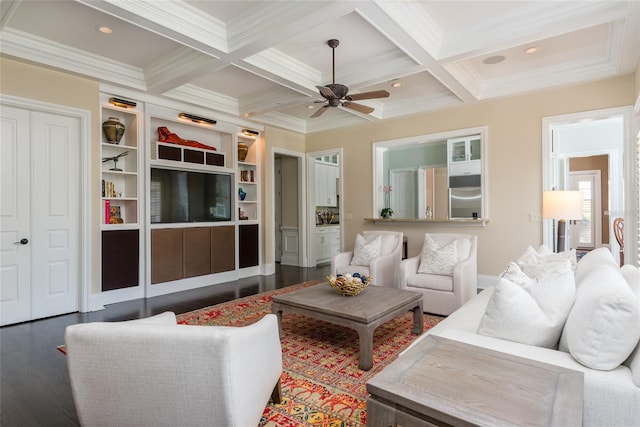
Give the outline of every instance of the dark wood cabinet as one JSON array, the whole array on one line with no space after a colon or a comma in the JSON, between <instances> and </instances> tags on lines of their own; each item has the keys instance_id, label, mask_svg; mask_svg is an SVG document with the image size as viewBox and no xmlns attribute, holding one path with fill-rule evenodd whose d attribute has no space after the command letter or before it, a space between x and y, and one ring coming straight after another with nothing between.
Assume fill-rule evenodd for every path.
<instances>
[{"instance_id":1,"label":"dark wood cabinet","mask_svg":"<svg viewBox=\"0 0 640 427\"><path fill-rule=\"evenodd\" d=\"M151 230L151 283L155 284L216 273L235 270L235 226L218 226L216 227L195 227L156 229Z\"/></svg>"},{"instance_id":2,"label":"dark wood cabinet","mask_svg":"<svg viewBox=\"0 0 640 427\"><path fill-rule=\"evenodd\" d=\"M183 236L182 229L155 229L151 230L151 282L152 284L181 279L184 277L183 266Z\"/></svg>"},{"instance_id":3,"label":"dark wood cabinet","mask_svg":"<svg viewBox=\"0 0 640 427\"><path fill-rule=\"evenodd\" d=\"M116 230L102 231L102 291L107 291L131 287L138 286L139 282L139 230L135 229L133 230Z\"/></svg>"},{"instance_id":4,"label":"dark wood cabinet","mask_svg":"<svg viewBox=\"0 0 640 427\"><path fill-rule=\"evenodd\" d=\"M210 227L198 227L196 228L187 228L183 229L184 272L185 278L211 274L211 234Z\"/></svg>"},{"instance_id":5,"label":"dark wood cabinet","mask_svg":"<svg viewBox=\"0 0 640 427\"><path fill-rule=\"evenodd\" d=\"M242 268L256 266L259 264L259 231L258 224L251 224L247 225L239 225L239 267Z\"/></svg>"},{"instance_id":6,"label":"dark wood cabinet","mask_svg":"<svg viewBox=\"0 0 640 427\"><path fill-rule=\"evenodd\" d=\"M235 242L235 226L222 226L220 227L210 227L210 238L211 248L210 252L211 256L211 273L216 273L235 270L235 255L236 251Z\"/></svg>"}]
</instances>

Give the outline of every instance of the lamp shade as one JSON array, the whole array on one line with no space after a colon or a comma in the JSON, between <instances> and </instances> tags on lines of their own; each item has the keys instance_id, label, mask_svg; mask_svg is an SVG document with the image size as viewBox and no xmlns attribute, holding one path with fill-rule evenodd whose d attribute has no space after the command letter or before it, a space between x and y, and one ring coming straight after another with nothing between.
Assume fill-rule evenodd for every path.
<instances>
[{"instance_id":1,"label":"lamp shade","mask_svg":"<svg viewBox=\"0 0 640 427\"><path fill-rule=\"evenodd\" d=\"M580 191L543 191L543 205L542 214L543 218L571 220L583 220L583 215L582 209L583 207L583 193Z\"/></svg>"}]
</instances>

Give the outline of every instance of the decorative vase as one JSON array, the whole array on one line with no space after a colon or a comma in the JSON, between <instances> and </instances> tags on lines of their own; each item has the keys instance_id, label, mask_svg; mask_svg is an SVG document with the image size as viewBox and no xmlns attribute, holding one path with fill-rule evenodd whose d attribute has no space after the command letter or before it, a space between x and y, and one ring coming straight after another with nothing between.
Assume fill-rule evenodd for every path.
<instances>
[{"instance_id":1,"label":"decorative vase","mask_svg":"<svg viewBox=\"0 0 640 427\"><path fill-rule=\"evenodd\" d=\"M115 117L109 117L102 125L103 132L106 138L108 143L115 144L119 144L124 134L125 130L125 124L121 123L119 119Z\"/></svg>"},{"instance_id":2,"label":"decorative vase","mask_svg":"<svg viewBox=\"0 0 640 427\"><path fill-rule=\"evenodd\" d=\"M238 189L239 196L241 201L244 201L246 197L246 192L241 188Z\"/></svg>"},{"instance_id":3,"label":"decorative vase","mask_svg":"<svg viewBox=\"0 0 640 427\"><path fill-rule=\"evenodd\" d=\"M242 143L238 143L238 160L241 161L245 161L248 151L248 147L246 144Z\"/></svg>"}]
</instances>

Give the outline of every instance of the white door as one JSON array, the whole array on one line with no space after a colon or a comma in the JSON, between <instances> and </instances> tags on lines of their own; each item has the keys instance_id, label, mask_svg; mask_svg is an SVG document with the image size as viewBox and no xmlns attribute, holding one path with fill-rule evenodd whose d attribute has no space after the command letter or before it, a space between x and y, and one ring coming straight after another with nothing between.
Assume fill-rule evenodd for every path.
<instances>
[{"instance_id":1,"label":"white door","mask_svg":"<svg viewBox=\"0 0 640 427\"><path fill-rule=\"evenodd\" d=\"M391 195L391 208L393 209L395 218L415 218L416 204L416 177L415 179L416 171L413 169L399 169L390 171L390 184L392 188Z\"/></svg>"},{"instance_id":2,"label":"white door","mask_svg":"<svg viewBox=\"0 0 640 427\"><path fill-rule=\"evenodd\" d=\"M600 246L602 241L602 229L600 217L601 209L601 189L600 182L601 176L600 171L578 171L569 173L569 189L582 191L583 195L583 205L582 210L583 219L576 224L571 224L571 248L593 249Z\"/></svg>"},{"instance_id":3,"label":"white door","mask_svg":"<svg viewBox=\"0 0 640 427\"><path fill-rule=\"evenodd\" d=\"M2 106L2 181L0 233L2 237L0 268L2 272L0 293L1 325L8 324L71 312L78 311L80 198L79 161L79 121L75 118Z\"/></svg>"}]
</instances>

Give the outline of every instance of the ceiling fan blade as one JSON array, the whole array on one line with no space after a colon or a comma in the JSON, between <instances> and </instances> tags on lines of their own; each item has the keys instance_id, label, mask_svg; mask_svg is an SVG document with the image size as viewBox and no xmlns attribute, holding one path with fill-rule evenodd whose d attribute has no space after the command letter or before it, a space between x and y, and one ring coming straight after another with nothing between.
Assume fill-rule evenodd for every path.
<instances>
[{"instance_id":1,"label":"ceiling fan blade","mask_svg":"<svg viewBox=\"0 0 640 427\"><path fill-rule=\"evenodd\" d=\"M367 99L384 98L389 97L390 93L384 90L380 90L378 91L374 91L361 93L350 95L349 95L344 99L351 100L362 100Z\"/></svg>"},{"instance_id":2,"label":"ceiling fan blade","mask_svg":"<svg viewBox=\"0 0 640 427\"><path fill-rule=\"evenodd\" d=\"M364 105L355 103L353 102L347 102L342 102L342 106L359 112L361 113L368 114L374 111L374 108L369 107Z\"/></svg>"},{"instance_id":3,"label":"ceiling fan blade","mask_svg":"<svg viewBox=\"0 0 640 427\"><path fill-rule=\"evenodd\" d=\"M310 118L315 118L320 116L329 109L329 105L324 105L311 115Z\"/></svg>"},{"instance_id":4,"label":"ceiling fan blade","mask_svg":"<svg viewBox=\"0 0 640 427\"><path fill-rule=\"evenodd\" d=\"M316 86L320 93L324 98L329 99L336 98L336 96L333 91L329 88L325 86Z\"/></svg>"}]
</instances>

